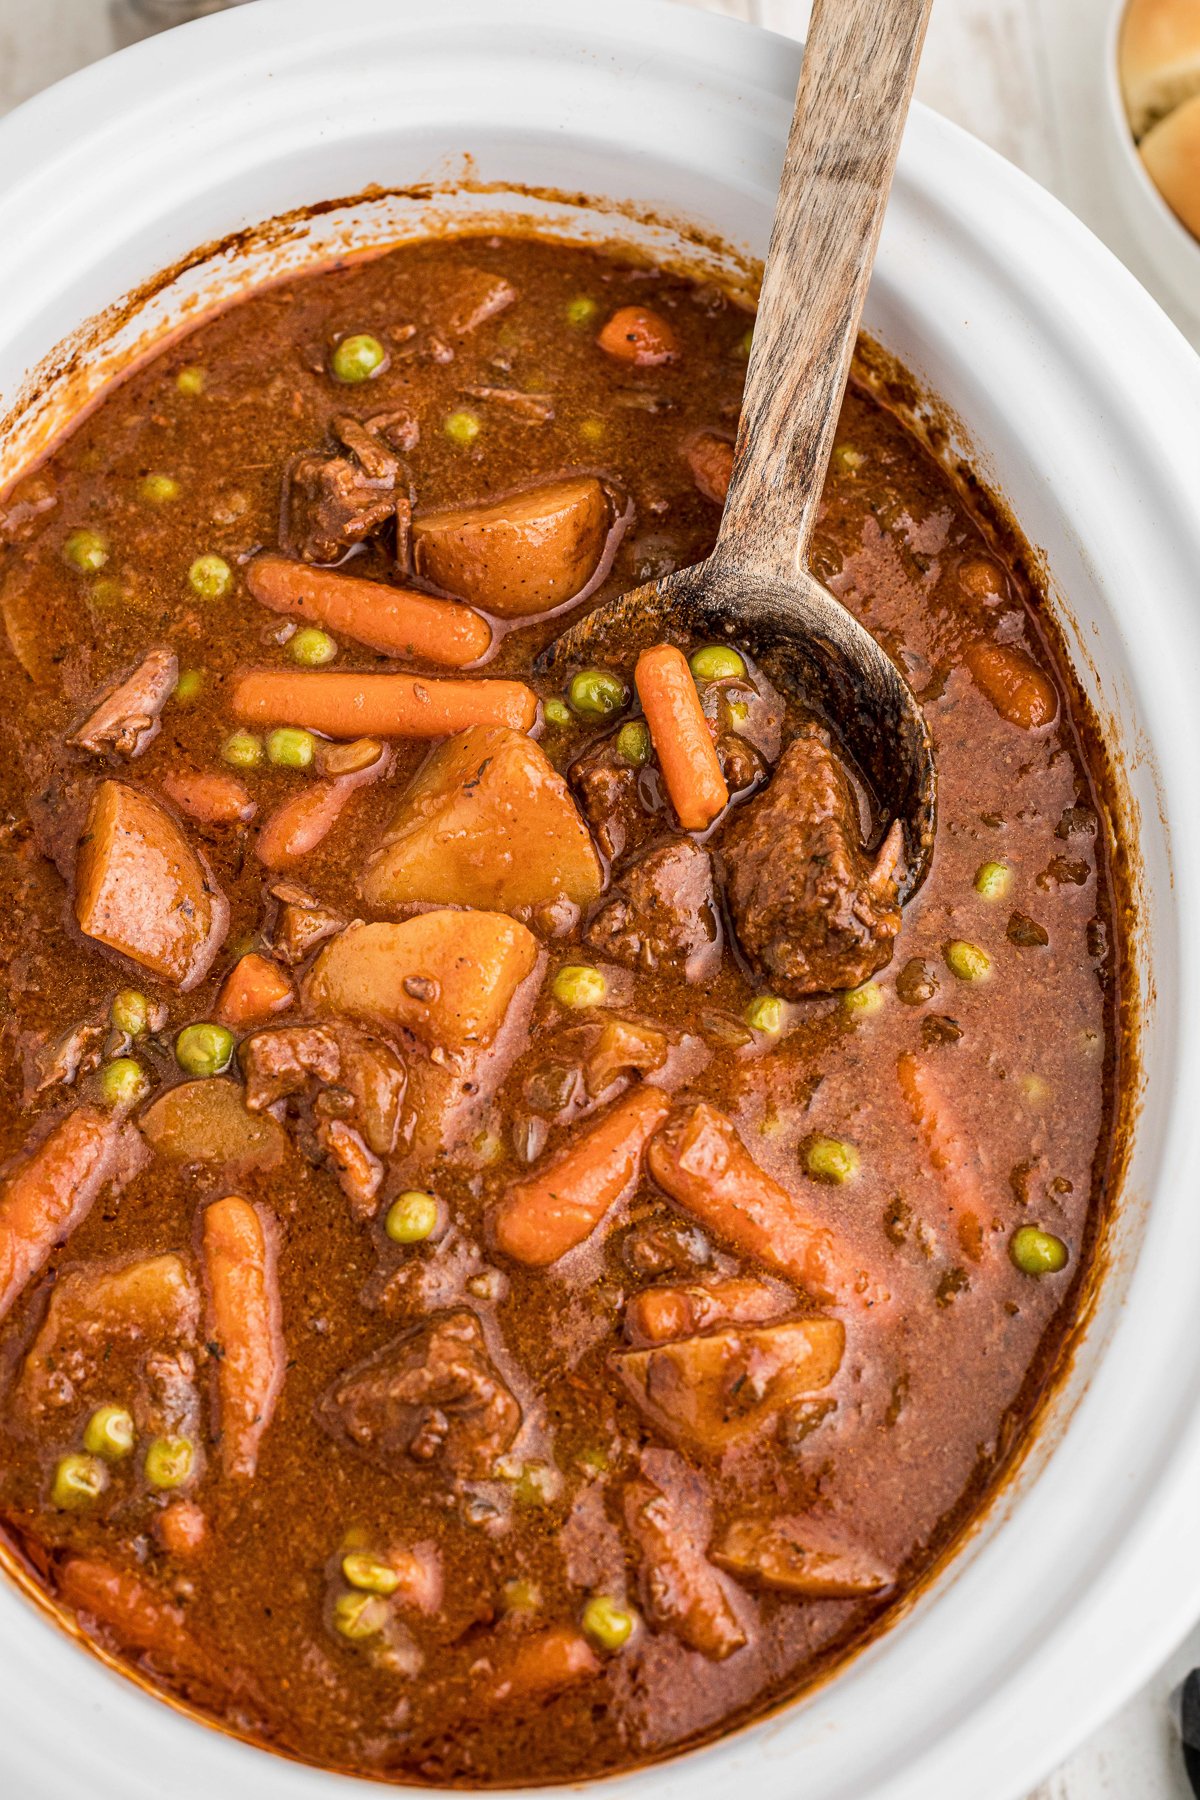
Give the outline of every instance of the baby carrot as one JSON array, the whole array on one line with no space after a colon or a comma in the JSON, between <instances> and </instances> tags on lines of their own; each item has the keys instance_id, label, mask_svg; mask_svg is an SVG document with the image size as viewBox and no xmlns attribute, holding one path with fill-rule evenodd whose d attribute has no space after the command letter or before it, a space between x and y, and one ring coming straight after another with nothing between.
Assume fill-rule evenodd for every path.
<instances>
[{"instance_id":1,"label":"baby carrot","mask_svg":"<svg viewBox=\"0 0 1200 1800\"><path fill-rule=\"evenodd\" d=\"M55 1245L63 1241L86 1217L103 1186L111 1178L132 1173L138 1161L147 1155L135 1131L124 1125L119 1115L82 1105L62 1119L6 1179L0 1189L0 1320L48 1258Z\"/></svg>"},{"instance_id":2,"label":"baby carrot","mask_svg":"<svg viewBox=\"0 0 1200 1800\"><path fill-rule=\"evenodd\" d=\"M976 684L998 713L1007 721L1024 729L1033 730L1052 722L1058 712L1058 697L1052 682L1019 647L980 641L970 646L965 654L964 660Z\"/></svg>"},{"instance_id":3,"label":"baby carrot","mask_svg":"<svg viewBox=\"0 0 1200 1800\"><path fill-rule=\"evenodd\" d=\"M458 602L314 567L278 555L262 554L252 560L245 571L248 589L258 602L279 613L316 623L390 656L417 656L449 667L462 668L485 655L493 636L485 618Z\"/></svg>"},{"instance_id":4,"label":"baby carrot","mask_svg":"<svg viewBox=\"0 0 1200 1800\"><path fill-rule=\"evenodd\" d=\"M123 1648L148 1653L167 1669L195 1676L223 1689L231 1685L218 1658L192 1634L183 1610L143 1577L90 1557L72 1556L62 1565L59 1581L60 1596L74 1609L113 1632Z\"/></svg>"},{"instance_id":5,"label":"baby carrot","mask_svg":"<svg viewBox=\"0 0 1200 1800\"><path fill-rule=\"evenodd\" d=\"M358 738L366 734L387 738L438 738L478 725L502 725L526 732L535 724L537 697L524 683L510 680L427 678L405 674L267 669L247 672L234 684L233 713L244 723L289 724L314 730L335 738Z\"/></svg>"},{"instance_id":6,"label":"baby carrot","mask_svg":"<svg viewBox=\"0 0 1200 1800\"><path fill-rule=\"evenodd\" d=\"M942 1178L943 1190L954 1214L960 1247L972 1260L979 1261L983 1250L983 1223L986 1206L972 1151L951 1115L931 1069L908 1051L899 1057L897 1067L900 1086L932 1167Z\"/></svg>"},{"instance_id":7,"label":"baby carrot","mask_svg":"<svg viewBox=\"0 0 1200 1800\"><path fill-rule=\"evenodd\" d=\"M647 1157L652 1177L674 1202L734 1248L828 1301L850 1285L846 1269L841 1267L831 1231L805 1215L790 1194L751 1158L731 1120L703 1101L676 1118L652 1140Z\"/></svg>"},{"instance_id":8,"label":"baby carrot","mask_svg":"<svg viewBox=\"0 0 1200 1800\"><path fill-rule=\"evenodd\" d=\"M262 1437L270 1422L283 1378L286 1352L281 1327L273 1242L255 1208L236 1194L211 1203L203 1214L203 1248L209 1291L209 1335L219 1348L217 1378L220 1407L222 1457L227 1475L253 1476Z\"/></svg>"},{"instance_id":9,"label":"baby carrot","mask_svg":"<svg viewBox=\"0 0 1200 1800\"><path fill-rule=\"evenodd\" d=\"M215 1016L220 1022L236 1030L242 1030L271 1016L288 1006L294 997L291 985L278 965L255 952L250 952L239 959L227 977L218 999Z\"/></svg>"},{"instance_id":10,"label":"baby carrot","mask_svg":"<svg viewBox=\"0 0 1200 1800\"><path fill-rule=\"evenodd\" d=\"M482 1695L487 1705L523 1702L552 1695L577 1682L594 1677L600 1672L600 1664L581 1632L565 1625L553 1625L535 1633L524 1635L508 1643L497 1657L494 1676L483 1686Z\"/></svg>"},{"instance_id":11,"label":"baby carrot","mask_svg":"<svg viewBox=\"0 0 1200 1800\"><path fill-rule=\"evenodd\" d=\"M688 662L676 647L664 644L642 652L635 668L635 682L671 802L681 825L687 830L705 830L728 804L729 795Z\"/></svg>"},{"instance_id":12,"label":"baby carrot","mask_svg":"<svg viewBox=\"0 0 1200 1800\"><path fill-rule=\"evenodd\" d=\"M497 1246L515 1260L538 1268L554 1262L587 1238L637 1175L646 1143L669 1110L669 1101L660 1090L641 1086L622 1098L594 1123L577 1134L568 1150L508 1189L492 1220Z\"/></svg>"},{"instance_id":13,"label":"baby carrot","mask_svg":"<svg viewBox=\"0 0 1200 1800\"><path fill-rule=\"evenodd\" d=\"M609 318L596 340L599 347L615 360L635 366L654 366L673 361L678 353L678 341L671 325L662 315L648 308L628 306L619 309Z\"/></svg>"}]
</instances>

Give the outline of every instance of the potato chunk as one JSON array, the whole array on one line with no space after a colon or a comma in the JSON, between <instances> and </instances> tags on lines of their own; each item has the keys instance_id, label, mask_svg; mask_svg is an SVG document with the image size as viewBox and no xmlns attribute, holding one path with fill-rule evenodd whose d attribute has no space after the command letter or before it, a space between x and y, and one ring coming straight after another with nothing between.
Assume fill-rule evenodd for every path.
<instances>
[{"instance_id":1,"label":"potato chunk","mask_svg":"<svg viewBox=\"0 0 1200 1800\"><path fill-rule=\"evenodd\" d=\"M652 1423L673 1441L703 1452L719 1453L758 1434L794 1401L827 1385L837 1373L844 1349L844 1328L838 1320L806 1319L759 1327L735 1328L618 1355L613 1361L631 1395Z\"/></svg>"},{"instance_id":2,"label":"potato chunk","mask_svg":"<svg viewBox=\"0 0 1200 1800\"><path fill-rule=\"evenodd\" d=\"M603 552L610 522L610 507L603 488L594 477L578 477L534 487L491 503L430 513L413 521L412 534L416 572L450 593L500 617L523 617L554 609L581 591L594 573Z\"/></svg>"},{"instance_id":3,"label":"potato chunk","mask_svg":"<svg viewBox=\"0 0 1200 1800\"><path fill-rule=\"evenodd\" d=\"M353 923L322 951L306 984L306 998L315 1011L405 1027L426 1045L457 1052L490 1043L498 1032L520 984L532 973L539 956L537 941L524 926L500 913L444 911L424 913L399 923Z\"/></svg>"},{"instance_id":4,"label":"potato chunk","mask_svg":"<svg viewBox=\"0 0 1200 1800\"><path fill-rule=\"evenodd\" d=\"M288 1143L283 1129L271 1115L250 1113L244 1104L243 1089L231 1080L199 1079L175 1085L155 1098L138 1122L143 1136L158 1154L182 1163L206 1162L220 1165L229 1176L277 1167L287 1153Z\"/></svg>"},{"instance_id":5,"label":"potato chunk","mask_svg":"<svg viewBox=\"0 0 1200 1800\"><path fill-rule=\"evenodd\" d=\"M565 899L584 908L600 894L603 873L591 837L566 786L536 742L509 728L478 726L456 735L433 751L406 790L388 833L361 886L365 900L381 911L414 902L441 902L518 914Z\"/></svg>"},{"instance_id":6,"label":"potato chunk","mask_svg":"<svg viewBox=\"0 0 1200 1800\"><path fill-rule=\"evenodd\" d=\"M145 793L115 781L105 781L96 789L77 856L75 910L81 930L186 991L203 979L223 939L228 925L228 906L209 870L166 811Z\"/></svg>"},{"instance_id":7,"label":"potato chunk","mask_svg":"<svg viewBox=\"0 0 1200 1800\"><path fill-rule=\"evenodd\" d=\"M833 1532L828 1525L804 1516L765 1519L739 1518L730 1522L711 1551L712 1560L750 1586L773 1589L804 1598L850 1598L880 1592L890 1586L895 1578L861 1547Z\"/></svg>"},{"instance_id":8,"label":"potato chunk","mask_svg":"<svg viewBox=\"0 0 1200 1800\"><path fill-rule=\"evenodd\" d=\"M178 1431L193 1423L198 1406L192 1357L196 1347L200 1320L199 1293L191 1272L178 1255L167 1253L111 1266L94 1263L80 1264L61 1275L52 1291L44 1321L27 1356L13 1396L20 1410L36 1422L78 1409L82 1404L117 1395L131 1406L141 1430Z\"/></svg>"}]
</instances>

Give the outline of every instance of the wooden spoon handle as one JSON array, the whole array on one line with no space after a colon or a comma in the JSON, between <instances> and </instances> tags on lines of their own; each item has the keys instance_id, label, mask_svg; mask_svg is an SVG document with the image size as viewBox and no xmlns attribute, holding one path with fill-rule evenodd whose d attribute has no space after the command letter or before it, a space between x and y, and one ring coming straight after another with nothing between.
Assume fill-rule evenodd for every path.
<instances>
[{"instance_id":1,"label":"wooden spoon handle","mask_svg":"<svg viewBox=\"0 0 1200 1800\"><path fill-rule=\"evenodd\" d=\"M815 0L757 314L728 497L714 555L721 561L792 587L807 562L809 546L932 0Z\"/></svg>"}]
</instances>

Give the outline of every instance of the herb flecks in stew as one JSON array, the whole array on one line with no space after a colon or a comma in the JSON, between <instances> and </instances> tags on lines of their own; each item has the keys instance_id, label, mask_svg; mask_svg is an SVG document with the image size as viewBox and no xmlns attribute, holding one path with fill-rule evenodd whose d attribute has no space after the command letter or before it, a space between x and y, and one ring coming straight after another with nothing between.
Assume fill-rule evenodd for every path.
<instances>
[{"instance_id":1,"label":"herb flecks in stew","mask_svg":"<svg viewBox=\"0 0 1200 1800\"><path fill-rule=\"evenodd\" d=\"M862 387L848 394L815 546L819 574L902 664L928 713L941 781L933 874L901 916L902 849L821 719L805 716L736 643L637 645L549 690L533 659L573 609L703 556L728 482L749 319L712 287L558 245L499 239L419 244L246 298L121 384L0 505L3 1054L0 1058L0 1512L15 1552L94 1637L159 1684L258 1739L320 1763L408 1780L507 1785L619 1769L713 1735L796 1692L877 1624L944 1550L1011 1457L1062 1346L1094 1241L1111 1141L1117 954L1101 799L1083 728L1028 589L900 422Z\"/></svg>"}]
</instances>

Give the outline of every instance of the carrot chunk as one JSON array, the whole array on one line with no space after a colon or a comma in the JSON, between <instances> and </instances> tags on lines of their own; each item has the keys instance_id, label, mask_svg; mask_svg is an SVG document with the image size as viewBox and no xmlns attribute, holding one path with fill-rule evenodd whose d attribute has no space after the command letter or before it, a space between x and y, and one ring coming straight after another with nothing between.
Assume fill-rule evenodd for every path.
<instances>
[{"instance_id":1,"label":"carrot chunk","mask_svg":"<svg viewBox=\"0 0 1200 1800\"><path fill-rule=\"evenodd\" d=\"M239 780L231 774L176 771L164 776L161 784L164 794L181 812L200 823L211 824L249 823L256 811L256 803Z\"/></svg>"},{"instance_id":2,"label":"carrot chunk","mask_svg":"<svg viewBox=\"0 0 1200 1800\"><path fill-rule=\"evenodd\" d=\"M527 1179L511 1186L493 1215L493 1228L498 1248L515 1260L538 1268L554 1262L586 1239L636 1178L647 1142L671 1108L662 1091L642 1086L622 1098L593 1124L576 1135L568 1148Z\"/></svg>"},{"instance_id":3,"label":"carrot chunk","mask_svg":"<svg viewBox=\"0 0 1200 1800\"><path fill-rule=\"evenodd\" d=\"M387 738L433 738L449 735L476 725L505 725L527 732L536 721L537 697L524 683L510 680L429 679L398 673L313 672L267 669L247 672L235 684L232 703L235 716L244 723L298 725L337 738L358 738L366 734Z\"/></svg>"},{"instance_id":4,"label":"carrot chunk","mask_svg":"<svg viewBox=\"0 0 1200 1800\"><path fill-rule=\"evenodd\" d=\"M667 790L680 824L687 830L705 830L728 804L729 793L687 661L676 647L664 644L642 652L636 665L635 681Z\"/></svg>"},{"instance_id":5,"label":"carrot chunk","mask_svg":"<svg viewBox=\"0 0 1200 1800\"><path fill-rule=\"evenodd\" d=\"M648 308L629 306L619 309L611 316L598 335L597 342L602 350L617 361L636 366L656 366L673 361L678 354L679 344L673 328L662 315Z\"/></svg>"},{"instance_id":6,"label":"carrot chunk","mask_svg":"<svg viewBox=\"0 0 1200 1800\"><path fill-rule=\"evenodd\" d=\"M146 1149L135 1129L115 1115L83 1105L60 1121L43 1141L30 1151L0 1187L0 1316L1 1320L31 1279L41 1270L56 1244L66 1239L87 1215L104 1185L111 1180L130 1180L147 1159Z\"/></svg>"},{"instance_id":7,"label":"carrot chunk","mask_svg":"<svg viewBox=\"0 0 1200 1800\"><path fill-rule=\"evenodd\" d=\"M849 1285L849 1272L842 1267L831 1232L805 1215L789 1193L753 1161L729 1118L703 1101L676 1117L652 1139L647 1157L652 1177L671 1199L727 1243L823 1299L831 1299Z\"/></svg>"},{"instance_id":8,"label":"carrot chunk","mask_svg":"<svg viewBox=\"0 0 1200 1800\"><path fill-rule=\"evenodd\" d=\"M517 1640L496 1658L495 1675L483 1692L487 1703L493 1705L542 1699L599 1673L601 1664L582 1634L571 1626L557 1625Z\"/></svg>"},{"instance_id":9,"label":"carrot chunk","mask_svg":"<svg viewBox=\"0 0 1200 1800\"><path fill-rule=\"evenodd\" d=\"M984 1220L987 1209L972 1149L951 1115L931 1069L910 1052L900 1055L897 1066L900 1085L932 1167L942 1177L942 1186L955 1218L958 1238L964 1254L977 1261L982 1257Z\"/></svg>"},{"instance_id":10,"label":"carrot chunk","mask_svg":"<svg viewBox=\"0 0 1200 1800\"><path fill-rule=\"evenodd\" d=\"M238 1196L230 1196L208 1205L203 1217L203 1248L209 1289L210 1335L221 1351L216 1372L220 1405L222 1459L227 1474L239 1477L254 1475L260 1443L271 1419L283 1379L286 1353L281 1326L273 1238L254 1206Z\"/></svg>"},{"instance_id":11,"label":"carrot chunk","mask_svg":"<svg viewBox=\"0 0 1200 1800\"><path fill-rule=\"evenodd\" d=\"M1051 723L1058 712L1058 698L1052 682L1023 651L1011 645L980 642L968 647L964 660L976 684L998 713L1009 722L1028 731Z\"/></svg>"},{"instance_id":12,"label":"carrot chunk","mask_svg":"<svg viewBox=\"0 0 1200 1800\"><path fill-rule=\"evenodd\" d=\"M272 611L319 624L384 654L399 657L415 656L458 669L478 660L489 648L493 637L486 619L461 603L370 580L351 577L274 554L260 554L246 568L246 583L253 597Z\"/></svg>"},{"instance_id":13,"label":"carrot chunk","mask_svg":"<svg viewBox=\"0 0 1200 1800\"><path fill-rule=\"evenodd\" d=\"M181 1558L195 1556L206 1546L208 1529L205 1514L195 1502L182 1498L172 1501L159 1516L156 1527L160 1541L168 1554Z\"/></svg>"},{"instance_id":14,"label":"carrot chunk","mask_svg":"<svg viewBox=\"0 0 1200 1800\"><path fill-rule=\"evenodd\" d=\"M257 953L252 952L241 957L229 974L219 996L215 1016L219 1021L236 1030L244 1029L271 1016L287 1007L294 997L291 984L279 966Z\"/></svg>"}]
</instances>

